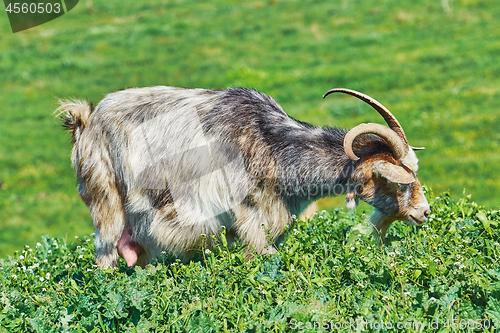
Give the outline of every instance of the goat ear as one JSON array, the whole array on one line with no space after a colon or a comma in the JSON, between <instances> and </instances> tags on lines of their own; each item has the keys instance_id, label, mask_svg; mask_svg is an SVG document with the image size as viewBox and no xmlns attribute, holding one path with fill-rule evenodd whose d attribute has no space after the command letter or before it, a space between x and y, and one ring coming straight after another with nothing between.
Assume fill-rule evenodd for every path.
<instances>
[{"instance_id":1,"label":"goat ear","mask_svg":"<svg viewBox=\"0 0 500 333\"><path fill-rule=\"evenodd\" d=\"M373 172L383 177L389 181L393 183L402 184L409 184L415 182L415 177L409 173L402 167L398 166L386 161L377 161L373 166Z\"/></svg>"}]
</instances>

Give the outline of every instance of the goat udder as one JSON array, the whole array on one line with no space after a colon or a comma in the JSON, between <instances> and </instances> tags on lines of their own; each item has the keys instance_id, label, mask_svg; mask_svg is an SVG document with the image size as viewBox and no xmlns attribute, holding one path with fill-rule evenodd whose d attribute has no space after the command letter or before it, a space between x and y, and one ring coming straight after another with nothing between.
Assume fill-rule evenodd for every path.
<instances>
[{"instance_id":1,"label":"goat udder","mask_svg":"<svg viewBox=\"0 0 500 333\"><path fill-rule=\"evenodd\" d=\"M119 241L117 245L118 254L126 261L128 267L132 266L136 263L139 256L144 250L141 245L137 243L131 232L130 228L127 226L124 230Z\"/></svg>"}]
</instances>

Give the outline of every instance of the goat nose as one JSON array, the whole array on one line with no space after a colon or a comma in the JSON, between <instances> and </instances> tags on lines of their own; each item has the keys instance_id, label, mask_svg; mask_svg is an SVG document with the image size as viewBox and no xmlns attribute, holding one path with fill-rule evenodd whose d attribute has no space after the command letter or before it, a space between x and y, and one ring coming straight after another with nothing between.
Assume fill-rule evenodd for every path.
<instances>
[{"instance_id":1,"label":"goat nose","mask_svg":"<svg viewBox=\"0 0 500 333\"><path fill-rule=\"evenodd\" d=\"M423 212L425 213L423 213L426 218L428 217L430 213L430 209L428 209Z\"/></svg>"}]
</instances>

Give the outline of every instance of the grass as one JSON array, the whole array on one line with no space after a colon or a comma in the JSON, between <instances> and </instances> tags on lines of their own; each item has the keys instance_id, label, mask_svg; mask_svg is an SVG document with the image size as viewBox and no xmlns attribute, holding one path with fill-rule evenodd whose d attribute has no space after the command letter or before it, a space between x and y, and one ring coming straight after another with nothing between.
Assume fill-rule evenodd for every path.
<instances>
[{"instance_id":1,"label":"grass","mask_svg":"<svg viewBox=\"0 0 500 333\"><path fill-rule=\"evenodd\" d=\"M464 188L487 207L497 207L499 156L499 120L496 110L499 67L496 60L499 50L495 13L500 12L500 5L479 1L461 1L452 3L453 11L447 14L438 2L365 2L355 6L343 1L342 6L314 2L251 2L237 5L229 2L197 3L191 1L165 2L122 2L77 6L74 12L40 27L17 34L8 34L7 22L0 27L4 33L0 42L0 101L4 107L0 123L0 180L3 185L0 191L0 219L3 231L0 253L6 253L27 243L32 244L42 233L60 236L91 232L87 211L76 196L74 175L69 166L70 143L51 116L57 97L85 97L96 102L109 92L131 86L169 85L195 87L222 88L229 86L251 86L274 96L292 116L317 124L350 127L364 121L381 121L374 111L349 97L331 97L322 102L320 95L332 86L346 86L369 93L391 108L403 124L413 145L425 145L428 150L421 153L421 181L438 190L450 190L456 198Z\"/></svg>"},{"instance_id":2,"label":"grass","mask_svg":"<svg viewBox=\"0 0 500 333\"><path fill-rule=\"evenodd\" d=\"M328 2L307 0L229 1L160 0L84 1L64 16L39 27L12 35L7 20L0 21L0 250L1 262L0 331L15 332L206 331L293 331L292 323L308 329L306 322L340 322L362 318L370 323L387 322L438 321L440 331L452 331L470 319L479 331L500 320L499 265L500 118L498 113L500 81L500 2L482 0L422 1L369 0ZM375 248L364 214L354 215L331 207L342 206L342 198L323 200L319 205L328 211L294 226L280 253L245 263L238 248L226 249L223 244L212 252L200 251L200 260L182 264L167 256L160 264L143 269L104 271L94 268L93 237L73 238L93 232L89 213L77 195L75 175L70 165L70 140L52 115L58 98L75 97L97 102L110 92L128 87L166 85L220 89L232 86L253 87L274 97L290 115L313 124L351 128L362 122L383 122L376 112L352 97L339 95L322 100L321 95L332 87L347 87L367 93L386 105L400 120L412 145L427 147L420 154L419 180L437 192L449 191L450 195L431 197L433 220L425 227L418 229L394 223L387 246Z\"/></svg>"},{"instance_id":3,"label":"grass","mask_svg":"<svg viewBox=\"0 0 500 333\"><path fill-rule=\"evenodd\" d=\"M166 257L155 266L129 269L122 260L118 270L100 270L94 264L92 237L76 238L71 242L45 237L33 248L27 246L12 257L0 261L2 285L0 300L0 329L5 332L265 332L321 331L354 322L361 331L383 332L384 328L401 326L409 332L436 332L465 331L467 327L483 332L500 323L500 277L499 264L500 212L485 209L464 196L455 203L447 194L434 198L431 193L430 201L433 211L430 222L421 229L397 223L391 229L388 242L380 249L374 244L366 214L355 214L339 209L321 212L308 221L299 221L289 228L289 237L276 255L258 257L250 262L245 262L240 247L228 248L223 238L215 250L201 249L198 260L184 264L171 257Z\"/></svg>"},{"instance_id":4,"label":"grass","mask_svg":"<svg viewBox=\"0 0 500 333\"><path fill-rule=\"evenodd\" d=\"M447 11L440 1L364 0L355 4L350 2L288 1L209 2L189 1L124 1L117 2L82 2L68 14L44 25L12 35L7 20L0 21L0 104L3 108L0 117L0 254L6 255L26 244L33 246L40 236L69 237L91 233L92 227L88 212L76 193L75 175L70 166L69 157L71 146L68 138L52 115L58 98L77 97L97 102L109 92L133 86L167 85L218 89L233 86L252 87L274 96L290 115L317 125L328 125L350 128L362 122L382 122L382 118L366 105L349 96L330 96L324 101L320 96L332 87L348 87L365 92L381 101L393 111L405 128L411 144L428 148L420 153L420 181L438 191L449 191L456 200L465 190L486 207L498 208L500 157L500 120L496 107L499 103L500 41L500 3L476 0L450 1L451 11ZM341 198L321 201L320 207L329 209L343 204Z\"/></svg>"}]
</instances>

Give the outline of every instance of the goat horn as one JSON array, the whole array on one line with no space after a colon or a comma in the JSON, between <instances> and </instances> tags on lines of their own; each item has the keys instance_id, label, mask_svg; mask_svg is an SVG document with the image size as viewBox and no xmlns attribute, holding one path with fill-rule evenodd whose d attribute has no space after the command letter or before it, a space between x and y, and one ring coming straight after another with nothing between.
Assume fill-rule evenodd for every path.
<instances>
[{"instance_id":1,"label":"goat horn","mask_svg":"<svg viewBox=\"0 0 500 333\"><path fill-rule=\"evenodd\" d=\"M375 123L364 123L355 127L349 131L346 135L344 139L344 150L346 154L350 159L355 160L360 160L354 153L352 147L353 142L356 137L362 134L373 134L377 135L385 140L392 150L394 155L395 159L399 160L405 156L408 151L408 147L402 140L398 134L393 130L383 125Z\"/></svg>"},{"instance_id":2,"label":"goat horn","mask_svg":"<svg viewBox=\"0 0 500 333\"><path fill-rule=\"evenodd\" d=\"M323 95L323 99L330 94L335 92L339 92L351 95L360 99L370 105L376 110L380 113L380 114L385 120L388 125L404 142L408 147L408 142L406 136L402 127L394 115L385 107L379 102L369 96L359 92L350 89L342 88L333 88Z\"/></svg>"}]
</instances>

